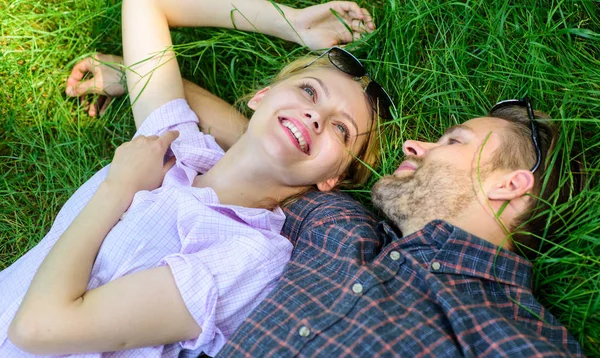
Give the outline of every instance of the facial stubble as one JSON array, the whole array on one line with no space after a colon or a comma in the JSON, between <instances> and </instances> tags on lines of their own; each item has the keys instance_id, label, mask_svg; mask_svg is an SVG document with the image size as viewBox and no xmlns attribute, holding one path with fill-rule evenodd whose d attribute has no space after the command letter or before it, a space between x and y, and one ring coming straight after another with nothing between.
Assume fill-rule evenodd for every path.
<instances>
[{"instance_id":1,"label":"facial stubble","mask_svg":"<svg viewBox=\"0 0 600 358\"><path fill-rule=\"evenodd\" d=\"M374 205L378 208L406 235L416 231L420 229L433 220L438 219L451 222L465 212L469 205L475 201L476 195L472 183L471 171L460 170L449 164L431 162L425 162L420 158L410 158L419 166L417 170L400 177L389 175L382 178L372 188L372 198Z\"/></svg>"}]
</instances>

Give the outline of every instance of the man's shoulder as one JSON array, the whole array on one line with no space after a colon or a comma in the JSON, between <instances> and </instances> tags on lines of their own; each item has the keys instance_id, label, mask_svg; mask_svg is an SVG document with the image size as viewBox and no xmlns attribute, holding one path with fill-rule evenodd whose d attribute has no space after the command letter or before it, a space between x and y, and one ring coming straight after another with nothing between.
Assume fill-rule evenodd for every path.
<instances>
[{"instance_id":1,"label":"man's shoulder","mask_svg":"<svg viewBox=\"0 0 600 358\"><path fill-rule=\"evenodd\" d=\"M347 194L338 191L326 192L311 190L300 197L294 202L284 208L286 219L282 233L286 237L294 243L300 233L314 230L316 228L325 228L333 226L339 229L344 228L363 226L374 229L379 221L378 217L364 206Z\"/></svg>"}]
</instances>

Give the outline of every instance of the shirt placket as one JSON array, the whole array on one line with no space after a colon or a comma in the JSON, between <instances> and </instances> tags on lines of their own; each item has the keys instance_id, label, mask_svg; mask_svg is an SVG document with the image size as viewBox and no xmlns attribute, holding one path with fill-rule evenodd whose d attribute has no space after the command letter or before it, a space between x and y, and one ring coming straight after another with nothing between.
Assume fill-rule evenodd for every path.
<instances>
[{"instance_id":1,"label":"shirt placket","mask_svg":"<svg viewBox=\"0 0 600 358\"><path fill-rule=\"evenodd\" d=\"M361 303L361 299L368 295L371 288L382 284L394 278L405 259L403 255L398 251L390 247L382 252L380 254L372 264L361 266L354 276L344 282L344 286L340 286L341 297L332 304L331 308L317 315L299 320L293 329L295 331L296 341L294 345L300 353L309 356L311 352L302 352L309 342L348 315L351 310Z\"/></svg>"}]
</instances>

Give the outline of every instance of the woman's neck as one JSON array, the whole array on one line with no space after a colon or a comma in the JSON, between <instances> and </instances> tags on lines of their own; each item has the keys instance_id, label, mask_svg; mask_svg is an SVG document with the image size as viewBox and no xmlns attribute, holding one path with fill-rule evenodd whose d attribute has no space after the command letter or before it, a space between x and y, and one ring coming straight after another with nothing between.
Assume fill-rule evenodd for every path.
<instances>
[{"instance_id":1,"label":"woman's neck","mask_svg":"<svg viewBox=\"0 0 600 358\"><path fill-rule=\"evenodd\" d=\"M214 190L222 204L249 207L272 208L285 199L306 190L306 187L290 187L278 182L273 174L273 168L269 168L265 163L256 159L261 155L252 151L242 138L238 143L231 147L221 159L206 173L195 178L193 186L198 187L209 187Z\"/></svg>"}]
</instances>

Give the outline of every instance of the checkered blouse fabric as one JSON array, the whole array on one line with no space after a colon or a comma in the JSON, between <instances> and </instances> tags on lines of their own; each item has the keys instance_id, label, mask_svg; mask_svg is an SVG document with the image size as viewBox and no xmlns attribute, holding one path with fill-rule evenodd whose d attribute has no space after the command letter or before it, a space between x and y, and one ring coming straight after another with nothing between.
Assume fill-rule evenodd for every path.
<instances>
[{"instance_id":1,"label":"checkered blouse fabric","mask_svg":"<svg viewBox=\"0 0 600 358\"><path fill-rule=\"evenodd\" d=\"M159 135L170 129L180 131L180 136L171 146L168 156L176 155L176 164L167 174L161 187L155 190L137 192L130 207L106 237L97 256L88 285L90 290L128 274L162 265L169 265L186 306L202 329L201 335L195 339L179 343L110 353L74 355L80 357L177 357L181 351L215 354L248 314L274 286L291 254L292 244L280 234L285 218L282 209L268 210L221 205L216 194L211 188L196 188L192 186L194 178L210 169L224 154L212 137L198 131L197 118L184 100L175 100L159 108L146 119L136 135ZM37 269L53 245L90 199L109 171L107 166L81 186L62 208L49 232L38 245L0 274L0 357L29 357L7 340L7 329Z\"/></svg>"}]
</instances>

